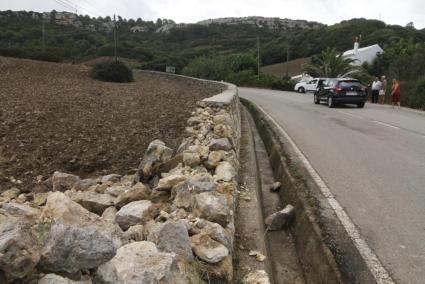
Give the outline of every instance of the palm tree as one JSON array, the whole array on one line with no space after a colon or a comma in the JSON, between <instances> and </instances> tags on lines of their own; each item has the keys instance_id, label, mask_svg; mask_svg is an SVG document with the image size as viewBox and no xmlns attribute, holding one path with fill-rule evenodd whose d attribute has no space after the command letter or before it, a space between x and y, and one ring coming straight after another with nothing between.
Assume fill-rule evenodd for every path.
<instances>
[{"instance_id":1,"label":"palm tree","mask_svg":"<svg viewBox=\"0 0 425 284\"><path fill-rule=\"evenodd\" d=\"M329 78L348 77L346 76L355 77L362 76L366 72L363 67L354 65L355 60L350 58L343 57L342 53L338 53L333 47L332 49L328 47L326 50L322 51L319 56L313 56L313 57L310 63L306 63L303 67L303 71L314 77L324 77Z\"/></svg>"}]
</instances>

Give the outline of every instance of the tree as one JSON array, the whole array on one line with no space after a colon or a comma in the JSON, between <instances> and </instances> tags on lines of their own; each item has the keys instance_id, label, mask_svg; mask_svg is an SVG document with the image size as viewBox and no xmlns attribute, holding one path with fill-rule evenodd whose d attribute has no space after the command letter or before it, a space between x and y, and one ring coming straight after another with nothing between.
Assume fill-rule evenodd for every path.
<instances>
[{"instance_id":1,"label":"tree","mask_svg":"<svg viewBox=\"0 0 425 284\"><path fill-rule=\"evenodd\" d=\"M353 59L344 57L341 53L339 53L334 49L329 47L325 50L318 56L313 56L311 62L304 65L303 70L310 75L314 77L320 77L333 78L350 76L352 77L366 72L362 67L354 65L355 60Z\"/></svg>"}]
</instances>

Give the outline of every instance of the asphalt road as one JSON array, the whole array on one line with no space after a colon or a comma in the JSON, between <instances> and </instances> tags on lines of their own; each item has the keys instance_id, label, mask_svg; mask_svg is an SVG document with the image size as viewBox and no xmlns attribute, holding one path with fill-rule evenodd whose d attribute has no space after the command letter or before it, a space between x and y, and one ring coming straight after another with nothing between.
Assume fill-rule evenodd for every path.
<instances>
[{"instance_id":1,"label":"asphalt road","mask_svg":"<svg viewBox=\"0 0 425 284\"><path fill-rule=\"evenodd\" d=\"M396 109L386 106L367 104L364 109L359 109L354 106L339 107L331 109L324 104L314 105L312 94L303 94L255 89L239 88L239 95L258 104L284 128L328 186L339 202L359 229L363 237L376 254L397 283L425 283L425 112L421 112L404 109Z\"/></svg>"}]
</instances>

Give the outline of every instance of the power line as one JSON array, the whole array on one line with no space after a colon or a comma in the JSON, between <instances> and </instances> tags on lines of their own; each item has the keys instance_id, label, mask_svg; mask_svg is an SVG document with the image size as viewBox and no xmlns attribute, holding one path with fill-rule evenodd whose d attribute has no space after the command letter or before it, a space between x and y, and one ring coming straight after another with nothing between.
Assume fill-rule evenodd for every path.
<instances>
[{"instance_id":1,"label":"power line","mask_svg":"<svg viewBox=\"0 0 425 284\"><path fill-rule=\"evenodd\" d=\"M99 17L100 15L88 9L87 9L84 7L71 1L72 0L60 0L65 2L67 3L72 6L73 6L78 10L85 11L90 14L95 15L93 16Z\"/></svg>"}]
</instances>

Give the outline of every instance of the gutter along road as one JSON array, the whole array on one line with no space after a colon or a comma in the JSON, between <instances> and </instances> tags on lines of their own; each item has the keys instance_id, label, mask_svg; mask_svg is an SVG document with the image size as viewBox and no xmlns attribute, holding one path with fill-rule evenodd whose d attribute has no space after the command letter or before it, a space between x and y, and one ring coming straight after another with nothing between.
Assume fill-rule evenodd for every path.
<instances>
[{"instance_id":1,"label":"gutter along road","mask_svg":"<svg viewBox=\"0 0 425 284\"><path fill-rule=\"evenodd\" d=\"M307 94L244 88L239 88L239 95L254 102L267 112L289 135L327 185L334 196L360 231L362 237L379 258L383 265L397 283L424 283L425 275L425 112L402 109L393 109L387 106L375 105L367 103L364 109L359 109L354 106L343 106L330 109L325 104L315 105L311 94Z\"/></svg>"}]
</instances>

